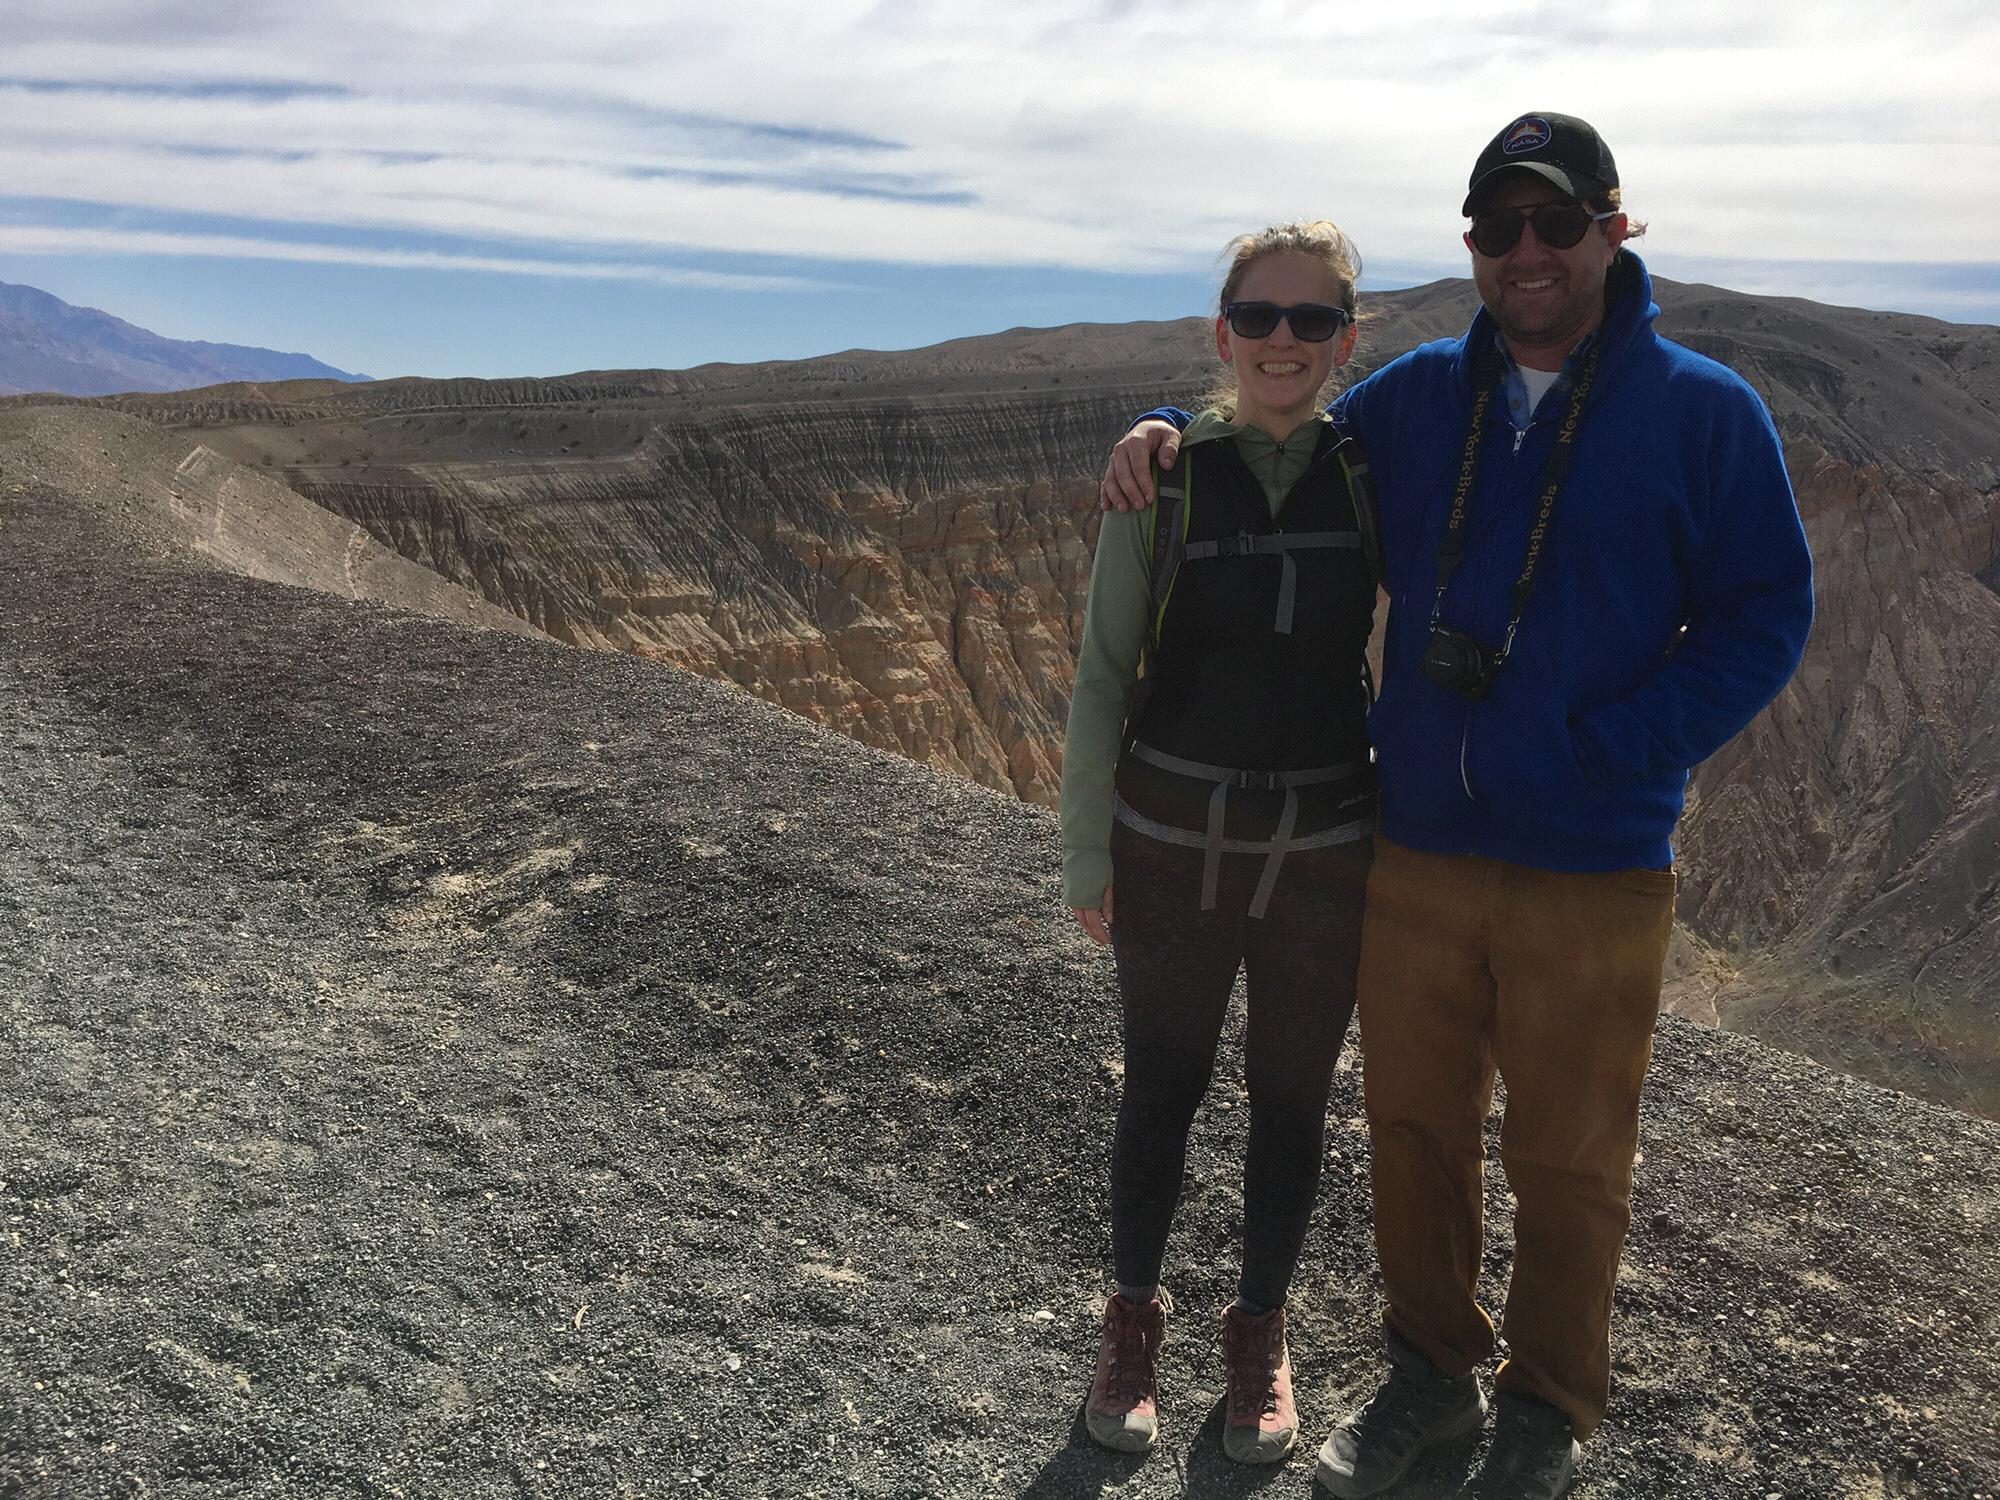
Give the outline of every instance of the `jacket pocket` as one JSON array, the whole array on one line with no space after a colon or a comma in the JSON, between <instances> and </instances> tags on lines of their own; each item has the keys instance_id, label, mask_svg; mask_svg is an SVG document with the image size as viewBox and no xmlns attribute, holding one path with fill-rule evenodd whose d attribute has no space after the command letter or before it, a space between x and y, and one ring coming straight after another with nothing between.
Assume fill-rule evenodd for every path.
<instances>
[{"instance_id":1,"label":"jacket pocket","mask_svg":"<svg viewBox=\"0 0 2000 1500\"><path fill-rule=\"evenodd\" d=\"M1536 705L1536 711L1525 713L1519 708L1489 702L1473 707L1464 744L1466 778L1475 797L1499 817L1516 822L1537 821L1559 811L1596 801L1600 795L1583 773L1567 713L1554 705Z\"/></svg>"},{"instance_id":2,"label":"jacket pocket","mask_svg":"<svg viewBox=\"0 0 2000 1500\"><path fill-rule=\"evenodd\" d=\"M1376 749L1378 781L1384 810L1390 819L1434 826L1455 821L1473 806L1462 784L1460 758L1467 705L1427 683L1399 684L1375 704L1368 717L1369 735Z\"/></svg>"}]
</instances>

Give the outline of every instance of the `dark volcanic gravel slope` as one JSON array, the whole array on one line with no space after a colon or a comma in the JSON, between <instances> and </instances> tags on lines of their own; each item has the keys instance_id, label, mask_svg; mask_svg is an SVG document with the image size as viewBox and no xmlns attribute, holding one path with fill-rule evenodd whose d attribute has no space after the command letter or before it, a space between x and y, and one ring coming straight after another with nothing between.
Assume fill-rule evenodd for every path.
<instances>
[{"instance_id":1,"label":"dark volcanic gravel slope","mask_svg":"<svg viewBox=\"0 0 2000 1500\"><path fill-rule=\"evenodd\" d=\"M1168 1275L1183 1308L1164 1369L1170 1441L1144 1462L1096 1453L1074 1428L1105 1264L1104 1161L1119 1062L1108 963L1065 927L1049 816L835 737L708 681L197 569L102 532L98 514L32 488L0 497L0 1495L29 1497L1307 1495L1310 1456L1267 1474L1220 1460L1213 1317L1230 1290L1241 1096L1232 1053L1202 1119ZM1995 1404L2000 1129L1868 1087L1723 1033L1663 1024L1621 1320L1617 1399L1580 1496L2000 1496ZM1375 1373L1358 1072L1337 1086L1326 1187L1296 1310L1295 1357L1312 1440ZM1477 1453L1439 1454L1399 1494L1447 1496ZM1508 1266L1504 1194L1495 1183L1491 1277Z\"/></svg>"}]
</instances>

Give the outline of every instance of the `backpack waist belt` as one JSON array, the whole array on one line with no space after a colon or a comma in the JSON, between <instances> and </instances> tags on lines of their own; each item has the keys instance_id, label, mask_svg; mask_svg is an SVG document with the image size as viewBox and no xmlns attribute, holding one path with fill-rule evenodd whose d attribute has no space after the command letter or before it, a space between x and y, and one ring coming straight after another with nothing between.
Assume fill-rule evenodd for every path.
<instances>
[{"instance_id":1,"label":"backpack waist belt","mask_svg":"<svg viewBox=\"0 0 2000 1500\"><path fill-rule=\"evenodd\" d=\"M1253 533L1244 531L1235 536L1185 544L1182 555L1187 559L1197 559L1276 554L1282 558L1282 574L1274 629L1280 634L1290 634L1292 630L1297 572L1291 553L1295 551L1337 548L1363 549L1360 532Z\"/></svg>"},{"instance_id":2,"label":"backpack waist belt","mask_svg":"<svg viewBox=\"0 0 2000 1500\"><path fill-rule=\"evenodd\" d=\"M1201 910L1215 909L1221 856L1225 852L1266 852L1267 856L1248 914L1255 919L1263 917L1286 854L1293 848L1317 847L1361 836L1369 830L1363 825L1327 831L1340 837L1317 835L1296 842L1292 837L1298 810L1297 788L1339 781L1367 769L1366 760L1304 770L1269 772L1219 766L1186 759L1134 740L1129 749L1134 758L1176 774L1214 783L1208 804L1205 834L1198 834L1148 820L1119 801L1114 816L1136 830L1169 843L1205 849ZM1277 828L1269 841L1225 839L1227 795L1231 787L1269 791L1283 790L1286 796Z\"/></svg>"}]
</instances>

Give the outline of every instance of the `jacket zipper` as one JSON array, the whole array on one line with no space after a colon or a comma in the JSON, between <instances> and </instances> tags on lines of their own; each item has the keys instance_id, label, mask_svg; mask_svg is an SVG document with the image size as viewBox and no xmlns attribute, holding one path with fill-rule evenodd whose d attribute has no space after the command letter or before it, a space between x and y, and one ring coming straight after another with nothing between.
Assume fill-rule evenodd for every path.
<instances>
[{"instance_id":1,"label":"jacket zipper","mask_svg":"<svg viewBox=\"0 0 2000 1500\"><path fill-rule=\"evenodd\" d=\"M1290 495L1298 490L1323 466L1337 461L1336 454L1339 447L1343 446L1345 440L1337 436L1335 443L1308 463L1308 467L1280 497L1278 509L1272 516L1273 523L1278 523ZM1274 452L1281 457L1285 450L1284 444L1274 442ZM1277 462L1274 458L1273 471L1274 481L1277 473Z\"/></svg>"}]
</instances>

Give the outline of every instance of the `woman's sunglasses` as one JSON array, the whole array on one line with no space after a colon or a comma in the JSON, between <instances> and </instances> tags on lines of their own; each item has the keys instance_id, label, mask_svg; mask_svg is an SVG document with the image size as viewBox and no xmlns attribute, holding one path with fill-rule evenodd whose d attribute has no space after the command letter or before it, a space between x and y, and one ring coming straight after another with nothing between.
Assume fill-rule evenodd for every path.
<instances>
[{"instance_id":1,"label":"woman's sunglasses","mask_svg":"<svg viewBox=\"0 0 2000 1500\"><path fill-rule=\"evenodd\" d=\"M1490 259L1509 253L1519 241L1524 225L1532 223L1538 241L1552 249L1568 249L1578 244L1591 224L1616 217L1616 210L1593 214L1585 204L1568 202L1489 210L1473 215L1468 237L1475 251Z\"/></svg>"},{"instance_id":2,"label":"woman's sunglasses","mask_svg":"<svg viewBox=\"0 0 2000 1500\"><path fill-rule=\"evenodd\" d=\"M1249 339L1263 339L1274 333L1280 321L1287 321L1295 338L1303 342L1316 343L1330 339L1351 321L1351 314L1342 308L1318 304L1301 304L1287 307L1264 301L1234 301L1223 309L1229 328L1238 336Z\"/></svg>"}]
</instances>

